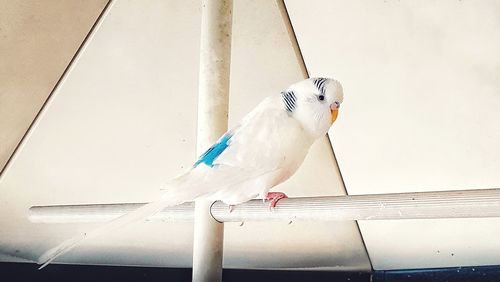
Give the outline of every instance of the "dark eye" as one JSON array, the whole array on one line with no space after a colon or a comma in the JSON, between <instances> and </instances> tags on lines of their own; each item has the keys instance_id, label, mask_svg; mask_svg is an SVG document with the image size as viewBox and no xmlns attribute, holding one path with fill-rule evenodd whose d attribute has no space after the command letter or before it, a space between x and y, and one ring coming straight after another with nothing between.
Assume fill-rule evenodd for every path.
<instances>
[{"instance_id":1,"label":"dark eye","mask_svg":"<svg viewBox=\"0 0 500 282\"><path fill-rule=\"evenodd\" d=\"M323 101L325 98L325 96L321 94L321 95L318 96L318 100L321 101Z\"/></svg>"}]
</instances>

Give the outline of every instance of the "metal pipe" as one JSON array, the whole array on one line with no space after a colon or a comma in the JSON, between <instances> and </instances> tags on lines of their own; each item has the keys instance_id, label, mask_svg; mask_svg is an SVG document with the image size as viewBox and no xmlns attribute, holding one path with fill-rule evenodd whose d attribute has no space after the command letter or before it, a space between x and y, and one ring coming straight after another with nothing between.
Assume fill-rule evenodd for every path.
<instances>
[{"instance_id":1,"label":"metal pipe","mask_svg":"<svg viewBox=\"0 0 500 282\"><path fill-rule=\"evenodd\" d=\"M199 156L206 150L222 135L227 131L231 48L232 14L232 0L203 0L201 9L202 15L201 26L198 110L197 152ZM195 209L193 255L193 272L192 281L222 281L223 241L223 224L214 220L210 213L212 202L196 201Z\"/></svg>"},{"instance_id":2,"label":"metal pipe","mask_svg":"<svg viewBox=\"0 0 500 282\"><path fill-rule=\"evenodd\" d=\"M237 206L230 212L227 205L217 201L210 209L214 219L220 222L277 221L311 220L318 221L413 219L453 218L473 218L500 217L500 189L481 189L479 190L468 190L383 194L340 196L293 198L281 199L274 210L270 211L268 205L260 200L253 200ZM29 218L31 222L46 223L101 222L111 220L138 207L143 204L114 204L110 205L77 205L55 206L38 206L30 208ZM168 207L148 220L179 221L192 221L194 217L194 203L186 203L175 207Z\"/></svg>"}]
</instances>

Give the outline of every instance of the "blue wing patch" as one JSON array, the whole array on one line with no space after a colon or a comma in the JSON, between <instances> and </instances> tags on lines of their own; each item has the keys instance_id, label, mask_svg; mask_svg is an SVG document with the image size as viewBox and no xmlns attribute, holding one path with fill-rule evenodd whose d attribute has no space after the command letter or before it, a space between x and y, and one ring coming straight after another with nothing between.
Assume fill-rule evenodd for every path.
<instances>
[{"instance_id":1,"label":"blue wing patch","mask_svg":"<svg viewBox=\"0 0 500 282\"><path fill-rule=\"evenodd\" d=\"M198 166L200 163L204 163L208 166L213 167L214 165L213 163L225 149L229 146L229 142L232 136L233 136L232 132L227 132L226 134L221 137L218 141L203 154L202 154L198 160L194 165L194 167Z\"/></svg>"}]
</instances>

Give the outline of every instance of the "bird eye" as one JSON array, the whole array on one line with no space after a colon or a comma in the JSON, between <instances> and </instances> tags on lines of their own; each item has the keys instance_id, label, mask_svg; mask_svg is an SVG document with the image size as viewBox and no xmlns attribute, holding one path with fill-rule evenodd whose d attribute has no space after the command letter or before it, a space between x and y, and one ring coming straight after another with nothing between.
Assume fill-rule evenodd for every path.
<instances>
[{"instance_id":1,"label":"bird eye","mask_svg":"<svg viewBox=\"0 0 500 282\"><path fill-rule=\"evenodd\" d=\"M321 94L321 95L318 96L318 100L321 101L323 101L325 98L325 96Z\"/></svg>"}]
</instances>

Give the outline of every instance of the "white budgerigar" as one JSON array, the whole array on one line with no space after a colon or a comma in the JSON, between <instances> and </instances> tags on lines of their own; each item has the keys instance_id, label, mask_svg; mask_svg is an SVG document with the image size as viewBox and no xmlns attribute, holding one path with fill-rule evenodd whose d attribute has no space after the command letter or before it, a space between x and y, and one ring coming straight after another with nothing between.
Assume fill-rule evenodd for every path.
<instances>
[{"instance_id":1,"label":"white budgerigar","mask_svg":"<svg viewBox=\"0 0 500 282\"><path fill-rule=\"evenodd\" d=\"M189 171L167 183L165 193L157 200L110 222L97 229L70 239L43 254L39 259L42 268L59 256L68 251L84 240L105 233L132 222L147 218L167 207L203 198L222 201L231 206L245 202L259 196L270 201L270 206L274 207L279 199L286 197L283 193L270 193L270 189L286 180L297 171L314 141L325 135L337 116L339 107L343 100L343 92L341 84L334 79L322 78L310 78L294 84L279 94L266 98L237 125L226 133L200 157Z\"/></svg>"}]
</instances>

